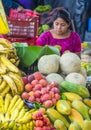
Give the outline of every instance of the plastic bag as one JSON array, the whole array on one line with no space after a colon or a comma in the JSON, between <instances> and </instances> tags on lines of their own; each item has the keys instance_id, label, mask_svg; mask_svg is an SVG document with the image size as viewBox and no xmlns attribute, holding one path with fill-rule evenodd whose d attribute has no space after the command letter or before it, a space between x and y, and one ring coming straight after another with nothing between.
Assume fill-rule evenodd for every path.
<instances>
[{"instance_id":1,"label":"plastic bag","mask_svg":"<svg viewBox=\"0 0 91 130\"><path fill-rule=\"evenodd\" d=\"M6 33L10 32L8 25L7 19L5 13L2 3L2 1L0 0L0 34L8 34Z\"/></svg>"}]
</instances>

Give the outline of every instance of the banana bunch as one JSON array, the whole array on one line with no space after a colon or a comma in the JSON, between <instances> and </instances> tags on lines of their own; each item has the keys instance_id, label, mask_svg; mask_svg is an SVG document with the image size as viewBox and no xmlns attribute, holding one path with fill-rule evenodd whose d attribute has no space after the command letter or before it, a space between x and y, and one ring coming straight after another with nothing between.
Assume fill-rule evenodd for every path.
<instances>
[{"instance_id":1,"label":"banana bunch","mask_svg":"<svg viewBox=\"0 0 91 130\"><path fill-rule=\"evenodd\" d=\"M12 93L12 95L19 94L21 94L23 92L24 88L24 84L22 79L20 75L16 73L9 71L11 72L8 72L5 74L0 75L0 95L4 97L7 93Z\"/></svg>"},{"instance_id":2,"label":"banana bunch","mask_svg":"<svg viewBox=\"0 0 91 130\"><path fill-rule=\"evenodd\" d=\"M9 129L13 129L13 130L17 128L17 130L19 129L20 130L32 130L33 126L32 115L36 110L36 109L29 110L26 108L25 108L23 100L21 99L19 95L15 95L13 98L8 92L5 97L4 99L1 95L0 98L0 124L1 122L0 126L0 130Z\"/></svg>"},{"instance_id":3,"label":"banana bunch","mask_svg":"<svg viewBox=\"0 0 91 130\"><path fill-rule=\"evenodd\" d=\"M10 60L12 64L16 65L17 66L18 66L20 61L18 56L17 55L16 50L11 43L7 40L3 38L0 38L0 55L3 55L9 59L7 60Z\"/></svg>"},{"instance_id":4,"label":"banana bunch","mask_svg":"<svg viewBox=\"0 0 91 130\"><path fill-rule=\"evenodd\" d=\"M11 43L7 40L3 38L0 38L0 94L1 96L5 96L5 94L10 92L11 93L14 95L16 94L20 94L22 93L24 88L24 84L22 80L22 74L20 70L18 69L19 59L16 53L16 51L13 47Z\"/></svg>"}]
</instances>

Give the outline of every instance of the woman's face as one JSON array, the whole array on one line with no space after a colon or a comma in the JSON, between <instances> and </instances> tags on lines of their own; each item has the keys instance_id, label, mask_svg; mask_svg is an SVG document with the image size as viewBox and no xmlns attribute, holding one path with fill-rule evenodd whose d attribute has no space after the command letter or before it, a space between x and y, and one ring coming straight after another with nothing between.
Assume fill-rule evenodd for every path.
<instances>
[{"instance_id":1,"label":"woman's face","mask_svg":"<svg viewBox=\"0 0 91 130\"><path fill-rule=\"evenodd\" d=\"M60 35L64 34L68 31L69 25L65 20L61 18L57 18L54 22L53 27L54 25L54 30L56 34Z\"/></svg>"}]
</instances>

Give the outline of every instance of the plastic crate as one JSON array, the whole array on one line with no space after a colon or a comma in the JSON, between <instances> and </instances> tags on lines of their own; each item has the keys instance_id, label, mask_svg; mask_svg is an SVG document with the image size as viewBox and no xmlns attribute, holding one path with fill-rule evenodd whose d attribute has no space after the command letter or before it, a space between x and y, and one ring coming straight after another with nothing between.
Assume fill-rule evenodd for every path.
<instances>
[{"instance_id":1,"label":"plastic crate","mask_svg":"<svg viewBox=\"0 0 91 130\"><path fill-rule=\"evenodd\" d=\"M36 45L37 36L36 38L22 38L10 37L4 37L12 43L16 42L23 43L27 43L28 46L31 46Z\"/></svg>"},{"instance_id":2,"label":"plastic crate","mask_svg":"<svg viewBox=\"0 0 91 130\"><path fill-rule=\"evenodd\" d=\"M36 38L38 35L38 29L40 22L40 15L37 13L29 10L25 10L22 12L18 12L17 10L11 9L10 14L10 16L8 18L8 23L10 31L7 35L8 37L12 37L15 38L13 37L20 38Z\"/></svg>"}]
</instances>

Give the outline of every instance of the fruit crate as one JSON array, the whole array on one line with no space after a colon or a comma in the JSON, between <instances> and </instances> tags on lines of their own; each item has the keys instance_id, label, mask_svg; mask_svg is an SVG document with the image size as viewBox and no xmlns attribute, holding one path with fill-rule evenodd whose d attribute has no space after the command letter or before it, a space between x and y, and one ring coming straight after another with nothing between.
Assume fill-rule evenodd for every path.
<instances>
[{"instance_id":1,"label":"fruit crate","mask_svg":"<svg viewBox=\"0 0 91 130\"><path fill-rule=\"evenodd\" d=\"M25 10L21 12L16 11L18 10L11 9L10 14L10 16L8 18L8 23L10 31L7 35L7 37L16 38L36 38L38 35L38 29L40 22L40 15L37 13L33 11L29 10Z\"/></svg>"},{"instance_id":2,"label":"fruit crate","mask_svg":"<svg viewBox=\"0 0 91 130\"><path fill-rule=\"evenodd\" d=\"M10 37L6 36L5 38L11 42L12 43L16 42L23 43L27 43L28 46L34 46L36 43L37 37L35 38L22 38Z\"/></svg>"}]
</instances>

